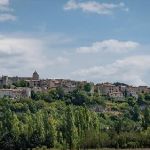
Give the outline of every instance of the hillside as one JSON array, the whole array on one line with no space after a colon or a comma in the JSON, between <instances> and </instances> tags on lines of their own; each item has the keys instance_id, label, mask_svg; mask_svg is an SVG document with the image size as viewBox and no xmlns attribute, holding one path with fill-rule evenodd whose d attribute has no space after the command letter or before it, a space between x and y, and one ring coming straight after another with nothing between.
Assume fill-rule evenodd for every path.
<instances>
[{"instance_id":1,"label":"hillside","mask_svg":"<svg viewBox=\"0 0 150 150\"><path fill-rule=\"evenodd\" d=\"M116 101L115 99L105 96L99 95L96 91L92 94L86 90L78 89L68 93L64 93L63 89L52 89L47 93L40 92L36 93L32 93L31 99L24 98L20 99L12 99L5 97L0 100L0 149L23 149L40 147L44 146L48 148L64 149L95 148L105 147L109 148L127 148L150 147L150 93L140 94L137 100L135 97L127 96L124 101Z\"/></svg>"}]
</instances>

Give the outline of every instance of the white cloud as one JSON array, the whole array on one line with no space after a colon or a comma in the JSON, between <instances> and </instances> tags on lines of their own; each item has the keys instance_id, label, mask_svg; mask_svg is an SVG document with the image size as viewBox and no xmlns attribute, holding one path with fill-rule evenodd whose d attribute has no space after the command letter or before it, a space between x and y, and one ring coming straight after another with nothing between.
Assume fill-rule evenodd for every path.
<instances>
[{"instance_id":1,"label":"white cloud","mask_svg":"<svg viewBox=\"0 0 150 150\"><path fill-rule=\"evenodd\" d=\"M9 5L10 0L0 0L0 5Z\"/></svg>"},{"instance_id":2,"label":"white cloud","mask_svg":"<svg viewBox=\"0 0 150 150\"><path fill-rule=\"evenodd\" d=\"M64 9L67 10L78 9L79 5L78 7L78 3L74 0L70 0L65 4Z\"/></svg>"},{"instance_id":3,"label":"white cloud","mask_svg":"<svg viewBox=\"0 0 150 150\"><path fill-rule=\"evenodd\" d=\"M118 81L127 83L135 85L144 85L146 84L144 80L143 82L143 77L150 72L150 55L143 55L139 56L133 56L125 58L121 60L116 60L114 63L100 66L96 66L89 68L84 69L80 69L72 73L72 75L73 75L80 78L93 80L94 79L98 80L101 82L105 81L104 82L108 81L110 82L114 82Z\"/></svg>"},{"instance_id":4,"label":"white cloud","mask_svg":"<svg viewBox=\"0 0 150 150\"><path fill-rule=\"evenodd\" d=\"M76 49L77 53L90 53L105 52L113 52L118 53L127 52L134 49L138 47L140 45L136 42L130 41L121 41L112 39L110 40L106 40L98 42L93 43L91 46L80 47Z\"/></svg>"},{"instance_id":5,"label":"white cloud","mask_svg":"<svg viewBox=\"0 0 150 150\"><path fill-rule=\"evenodd\" d=\"M0 22L13 21L17 20L16 19L16 17L17 16L13 15L13 10L14 9L10 8L10 0L0 0Z\"/></svg>"},{"instance_id":6,"label":"white cloud","mask_svg":"<svg viewBox=\"0 0 150 150\"><path fill-rule=\"evenodd\" d=\"M111 3L101 3L94 1L78 2L75 0L70 0L65 4L64 9L65 10L73 10L80 9L84 12L88 12L95 13L101 15L107 15L112 14L114 10L119 9L124 11L128 11L129 10L125 5L124 3L115 4Z\"/></svg>"},{"instance_id":7,"label":"white cloud","mask_svg":"<svg viewBox=\"0 0 150 150\"><path fill-rule=\"evenodd\" d=\"M46 45L51 43L48 40L48 38L42 37L41 38L22 36L12 36L14 35L8 36L4 35L0 35L0 71L4 73L11 73L14 71L17 75L17 73L19 69L21 73L24 69L27 70L33 70L35 69L40 70L48 68L52 66L56 66L59 67L65 65L66 65L70 62L69 61L68 59L63 57L64 56L56 56L52 58L53 57L49 55L48 50L48 45Z\"/></svg>"},{"instance_id":8,"label":"white cloud","mask_svg":"<svg viewBox=\"0 0 150 150\"><path fill-rule=\"evenodd\" d=\"M54 59L54 60L50 62L50 65L65 65L69 63L69 59L68 59L64 57L58 56L58 57Z\"/></svg>"},{"instance_id":9,"label":"white cloud","mask_svg":"<svg viewBox=\"0 0 150 150\"><path fill-rule=\"evenodd\" d=\"M16 20L16 16L15 16L11 14L0 14L0 22L11 21L15 21Z\"/></svg>"}]
</instances>

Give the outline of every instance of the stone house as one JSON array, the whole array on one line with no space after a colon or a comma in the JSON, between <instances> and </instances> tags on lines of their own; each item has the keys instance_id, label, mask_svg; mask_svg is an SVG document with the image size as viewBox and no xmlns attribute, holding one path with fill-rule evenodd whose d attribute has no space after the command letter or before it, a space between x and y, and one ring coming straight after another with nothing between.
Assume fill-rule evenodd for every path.
<instances>
[{"instance_id":1,"label":"stone house","mask_svg":"<svg viewBox=\"0 0 150 150\"><path fill-rule=\"evenodd\" d=\"M114 85L110 83L101 83L103 84L98 84L96 85L98 93L101 95L109 96L110 97L118 100L122 100L124 98L123 93L124 92L121 92L119 87Z\"/></svg>"},{"instance_id":2,"label":"stone house","mask_svg":"<svg viewBox=\"0 0 150 150\"><path fill-rule=\"evenodd\" d=\"M148 87L146 86L139 86L138 89L138 93L150 93L150 91Z\"/></svg>"},{"instance_id":3,"label":"stone house","mask_svg":"<svg viewBox=\"0 0 150 150\"><path fill-rule=\"evenodd\" d=\"M0 89L0 98L2 98L6 96L6 97L15 98L13 99L18 98L22 98L20 97L26 98L30 98L31 96L31 89L29 88L21 88L17 89Z\"/></svg>"},{"instance_id":4,"label":"stone house","mask_svg":"<svg viewBox=\"0 0 150 150\"><path fill-rule=\"evenodd\" d=\"M120 92L119 87L116 86L110 83L101 83L103 84L98 84L96 85L97 87L98 92L102 94L103 95L109 95L110 93L119 92Z\"/></svg>"},{"instance_id":5,"label":"stone house","mask_svg":"<svg viewBox=\"0 0 150 150\"><path fill-rule=\"evenodd\" d=\"M137 87L129 86L126 88L127 96L132 96L136 98L137 100L138 96L138 88Z\"/></svg>"}]
</instances>

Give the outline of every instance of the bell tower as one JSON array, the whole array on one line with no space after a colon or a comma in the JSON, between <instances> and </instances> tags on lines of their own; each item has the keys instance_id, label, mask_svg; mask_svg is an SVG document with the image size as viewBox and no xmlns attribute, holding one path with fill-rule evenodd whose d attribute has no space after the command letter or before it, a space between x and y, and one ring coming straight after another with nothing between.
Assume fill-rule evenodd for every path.
<instances>
[{"instance_id":1,"label":"bell tower","mask_svg":"<svg viewBox=\"0 0 150 150\"><path fill-rule=\"evenodd\" d=\"M32 76L32 79L35 80L39 80L39 74L35 71Z\"/></svg>"}]
</instances>

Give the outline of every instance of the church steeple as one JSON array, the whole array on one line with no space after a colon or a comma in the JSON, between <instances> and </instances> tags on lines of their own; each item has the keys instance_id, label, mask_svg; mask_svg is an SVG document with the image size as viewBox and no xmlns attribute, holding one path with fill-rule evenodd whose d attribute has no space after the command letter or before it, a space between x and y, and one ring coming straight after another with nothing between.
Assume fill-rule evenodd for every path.
<instances>
[{"instance_id":1,"label":"church steeple","mask_svg":"<svg viewBox=\"0 0 150 150\"><path fill-rule=\"evenodd\" d=\"M35 80L39 80L39 75L36 70L35 71L32 76L32 79Z\"/></svg>"}]
</instances>

